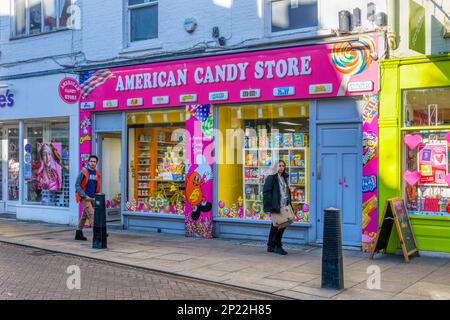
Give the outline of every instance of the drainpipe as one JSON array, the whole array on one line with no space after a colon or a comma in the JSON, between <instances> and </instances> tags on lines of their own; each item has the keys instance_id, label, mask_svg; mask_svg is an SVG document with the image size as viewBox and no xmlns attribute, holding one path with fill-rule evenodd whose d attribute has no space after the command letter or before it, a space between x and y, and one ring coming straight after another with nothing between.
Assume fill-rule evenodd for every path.
<instances>
[{"instance_id":1,"label":"drainpipe","mask_svg":"<svg viewBox=\"0 0 450 320\"><path fill-rule=\"evenodd\" d=\"M398 6L398 0L387 0L388 22L388 30L387 35L388 45L390 50L396 50L398 47L398 22L397 20L399 19L397 10Z\"/></svg>"}]
</instances>

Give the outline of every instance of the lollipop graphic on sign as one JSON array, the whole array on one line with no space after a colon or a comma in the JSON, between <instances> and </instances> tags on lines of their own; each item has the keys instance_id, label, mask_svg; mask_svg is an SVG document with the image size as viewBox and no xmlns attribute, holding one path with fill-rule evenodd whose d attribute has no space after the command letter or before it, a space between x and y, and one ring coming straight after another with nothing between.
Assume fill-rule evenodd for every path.
<instances>
[{"instance_id":1,"label":"lollipop graphic on sign","mask_svg":"<svg viewBox=\"0 0 450 320\"><path fill-rule=\"evenodd\" d=\"M368 68L373 61L378 59L373 38L366 36L362 36L357 40L337 43L333 46L331 55L332 63L339 72L343 74L343 78L339 87L338 96L346 95L345 94L350 77L361 73Z\"/></svg>"}]
</instances>

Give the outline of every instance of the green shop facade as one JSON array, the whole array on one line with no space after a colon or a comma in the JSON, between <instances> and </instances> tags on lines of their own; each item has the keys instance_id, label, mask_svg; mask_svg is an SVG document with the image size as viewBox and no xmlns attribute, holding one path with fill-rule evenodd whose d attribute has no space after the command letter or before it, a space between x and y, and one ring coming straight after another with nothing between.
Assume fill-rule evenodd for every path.
<instances>
[{"instance_id":1,"label":"green shop facade","mask_svg":"<svg viewBox=\"0 0 450 320\"><path fill-rule=\"evenodd\" d=\"M387 199L395 197L404 198L419 250L424 251L450 252L450 169L449 165L450 131L450 54L435 55L384 60L381 64L381 80L379 120L379 217L383 216L384 207ZM388 252L394 252L401 247L395 229L389 241Z\"/></svg>"}]
</instances>

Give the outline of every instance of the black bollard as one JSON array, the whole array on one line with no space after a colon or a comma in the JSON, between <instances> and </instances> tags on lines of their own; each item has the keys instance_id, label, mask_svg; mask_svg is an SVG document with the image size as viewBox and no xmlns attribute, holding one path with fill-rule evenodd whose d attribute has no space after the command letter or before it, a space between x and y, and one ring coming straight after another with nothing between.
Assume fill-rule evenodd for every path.
<instances>
[{"instance_id":1,"label":"black bollard","mask_svg":"<svg viewBox=\"0 0 450 320\"><path fill-rule=\"evenodd\" d=\"M342 253L341 222L340 224L340 210L335 208L328 208L324 210L324 225L323 238L322 261L322 288L328 288L340 290L344 288L343 260Z\"/></svg>"},{"instance_id":2,"label":"black bollard","mask_svg":"<svg viewBox=\"0 0 450 320\"><path fill-rule=\"evenodd\" d=\"M100 249L107 248L107 237L106 216L105 199L105 195L101 193L95 194L94 215L93 238L93 248Z\"/></svg>"}]
</instances>

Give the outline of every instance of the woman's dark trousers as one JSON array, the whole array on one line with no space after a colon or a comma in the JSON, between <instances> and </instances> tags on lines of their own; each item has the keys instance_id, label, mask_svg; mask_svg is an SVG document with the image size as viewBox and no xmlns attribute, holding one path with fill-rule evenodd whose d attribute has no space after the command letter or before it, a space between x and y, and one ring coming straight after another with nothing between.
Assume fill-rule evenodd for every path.
<instances>
[{"instance_id":1,"label":"woman's dark trousers","mask_svg":"<svg viewBox=\"0 0 450 320\"><path fill-rule=\"evenodd\" d=\"M271 224L271 228L270 231L267 245L270 247L277 248L277 247L280 248L282 247L282 242L281 242L283 234L286 228L279 229Z\"/></svg>"}]
</instances>

